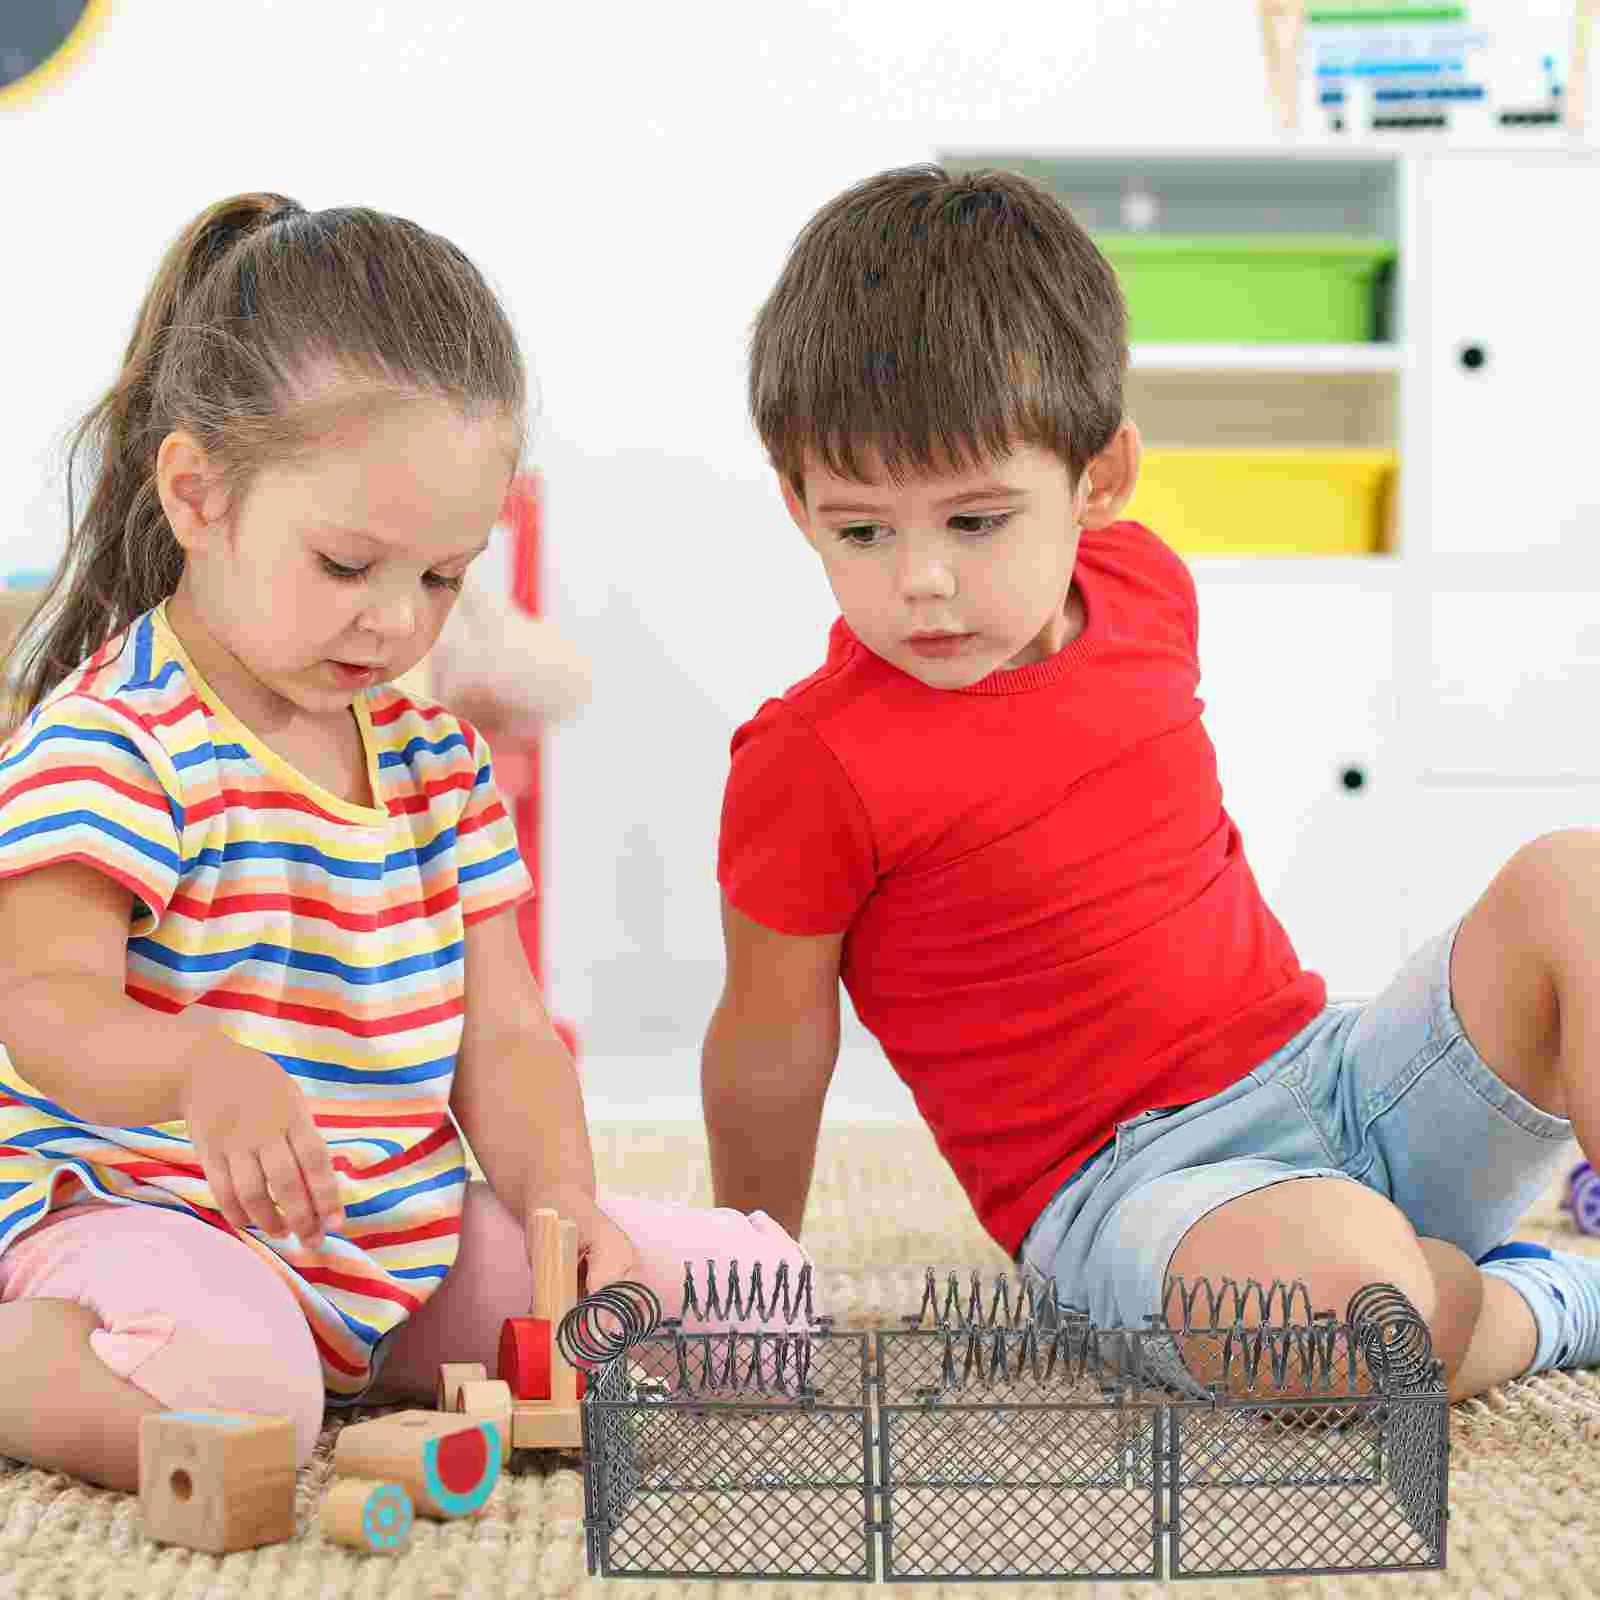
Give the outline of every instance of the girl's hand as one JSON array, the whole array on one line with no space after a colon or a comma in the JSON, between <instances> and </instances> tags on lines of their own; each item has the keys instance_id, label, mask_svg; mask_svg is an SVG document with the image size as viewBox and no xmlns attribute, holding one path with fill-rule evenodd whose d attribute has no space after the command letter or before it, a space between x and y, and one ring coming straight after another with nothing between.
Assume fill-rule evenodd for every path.
<instances>
[{"instance_id":1,"label":"girl's hand","mask_svg":"<svg viewBox=\"0 0 1600 1600\"><path fill-rule=\"evenodd\" d=\"M271 1238L293 1233L308 1249L322 1246L325 1226L343 1226L344 1220L332 1158L297 1084L269 1055L225 1040L222 1048L203 1046L189 1066L181 1098L181 1112L222 1216L237 1230L252 1225Z\"/></svg>"},{"instance_id":2,"label":"girl's hand","mask_svg":"<svg viewBox=\"0 0 1600 1600\"><path fill-rule=\"evenodd\" d=\"M531 1260L533 1211L542 1208L555 1209L562 1219L576 1222L579 1265L579 1295L593 1292L614 1282L635 1277L637 1272L636 1252L632 1241L599 1207L593 1197L576 1188L556 1191L547 1190L530 1200L525 1224Z\"/></svg>"}]
</instances>

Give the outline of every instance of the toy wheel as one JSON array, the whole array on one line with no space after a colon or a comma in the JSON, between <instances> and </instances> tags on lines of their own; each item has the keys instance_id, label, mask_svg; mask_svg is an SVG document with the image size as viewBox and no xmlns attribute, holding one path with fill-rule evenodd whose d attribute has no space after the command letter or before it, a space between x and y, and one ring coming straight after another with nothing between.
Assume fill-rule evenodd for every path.
<instances>
[{"instance_id":1,"label":"toy wheel","mask_svg":"<svg viewBox=\"0 0 1600 1600\"><path fill-rule=\"evenodd\" d=\"M1580 1180L1593 1170L1587 1161L1580 1161L1571 1170L1568 1175L1562 1199L1559 1204L1559 1209L1569 1211L1573 1209L1574 1194Z\"/></svg>"},{"instance_id":2,"label":"toy wheel","mask_svg":"<svg viewBox=\"0 0 1600 1600\"><path fill-rule=\"evenodd\" d=\"M1575 1224L1582 1233L1600 1236L1600 1174L1591 1170L1575 1180L1572 1191L1572 1211Z\"/></svg>"}]
</instances>

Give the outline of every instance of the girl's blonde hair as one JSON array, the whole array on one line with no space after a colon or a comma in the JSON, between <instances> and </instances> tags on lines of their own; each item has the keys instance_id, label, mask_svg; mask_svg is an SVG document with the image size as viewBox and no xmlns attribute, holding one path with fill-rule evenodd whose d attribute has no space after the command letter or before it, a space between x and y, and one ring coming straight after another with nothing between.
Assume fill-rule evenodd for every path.
<instances>
[{"instance_id":1,"label":"girl's blonde hair","mask_svg":"<svg viewBox=\"0 0 1600 1600\"><path fill-rule=\"evenodd\" d=\"M944 471L1005 455L1015 439L1055 452L1075 477L1110 441L1123 419L1123 383L1128 357L1125 305L1115 273L1082 226L1047 188L1020 174L991 169L955 176L929 163L880 173L835 197L813 216L798 236L776 284L754 321L750 341L748 399L750 414L772 464L804 501L804 463L811 456L839 477L863 479L862 449L869 447L897 483L912 469Z\"/></svg>"},{"instance_id":2,"label":"girl's blonde hair","mask_svg":"<svg viewBox=\"0 0 1600 1600\"><path fill-rule=\"evenodd\" d=\"M68 532L66 552L15 651L15 713L26 717L75 666L176 589L184 561L158 499L155 466L160 443L171 430L189 431L219 468L235 506L259 470L306 452L338 417L309 393L308 377L326 368L375 395L406 392L448 399L470 415L503 415L516 449L526 422L526 376L513 329L495 294L460 249L410 221L359 207L309 212L282 194L250 193L217 202L190 223L168 249L142 303L119 375L74 431L67 462ZM79 454L87 456L92 488L80 519L73 514L73 493Z\"/></svg>"}]
</instances>

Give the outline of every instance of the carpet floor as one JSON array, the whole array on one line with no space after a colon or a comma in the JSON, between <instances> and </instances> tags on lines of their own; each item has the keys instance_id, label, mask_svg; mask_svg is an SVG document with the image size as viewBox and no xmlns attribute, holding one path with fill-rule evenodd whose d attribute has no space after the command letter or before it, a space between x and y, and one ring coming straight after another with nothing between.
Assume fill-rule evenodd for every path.
<instances>
[{"instance_id":1,"label":"carpet floor","mask_svg":"<svg viewBox=\"0 0 1600 1600\"><path fill-rule=\"evenodd\" d=\"M298 1533L290 1542L220 1558L157 1545L143 1537L134 1499L0 1459L0 1597L44 1600L197 1600L268 1595L273 1600L442 1600L446 1597L555 1596L652 1600L681 1595L747 1600L804 1591L816 1600L846 1600L856 1585L646 1579L592 1580L585 1571L582 1477L570 1464L520 1454L477 1518L440 1524L418 1519L406 1547L394 1557L364 1556L323 1541L316 1520L340 1423L330 1423L298 1485ZM874 1586L927 1596L962 1593L1139 1597L1169 1592L1199 1600L1249 1593L1275 1597L1509 1596L1537 1600L1600 1595L1600 1371L1516 1381L1451 1410L1449 1564L1444 1574L1204 1580L1175 1583L929 1583ZM1006 1270L1010 1265L978 1226L927 1133L920 1126L825 1126L805 1232L826 1307L843 1327L889 1325L916 1308L924 1268ZM613 1125L593 1130L602 1183L693 1204L710 1203L704 1140L696 1126ZM1557 1210L1555 1191L1526 1220L1522 1236L1600 1254L1600 1239L1581 1239Z\"/></svg>"}]
</instances>

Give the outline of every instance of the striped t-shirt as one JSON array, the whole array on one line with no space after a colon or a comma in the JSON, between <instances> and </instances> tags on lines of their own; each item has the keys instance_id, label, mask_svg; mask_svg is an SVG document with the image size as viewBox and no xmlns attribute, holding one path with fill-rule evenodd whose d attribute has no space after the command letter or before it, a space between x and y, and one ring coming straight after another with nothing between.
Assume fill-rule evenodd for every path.
<instances>
[{"instance_id":1,"label":"striped t-shirt","mask_svg":"<svg viewBox=\"0 0 1600 1600\"><path fill-rule=\"evenodd\" d=\"M373 1348L436 1290L455 1258L467 1166L448 1103L463 1028L464 926L509 907L533 891L480 734L439 707L380 686L354 700L376 807L346 802L298 773L232 715L196 672L158 606L71 674L0 747L0 877L68 861L90 864L133 893L125 993L158 1014L199 1006L232 1039L268 1054L299 1084L332 1155L348 1223L315 1251L223 1222L183 1123L127 1128L87 1124L25 1082L0 1047L0 1252L54 1208L91 1198L187 1211L239 1238L284 1275L306 1312L331 1396L353 1396L367 1384Z\"/></svg>"}]
</instances>

